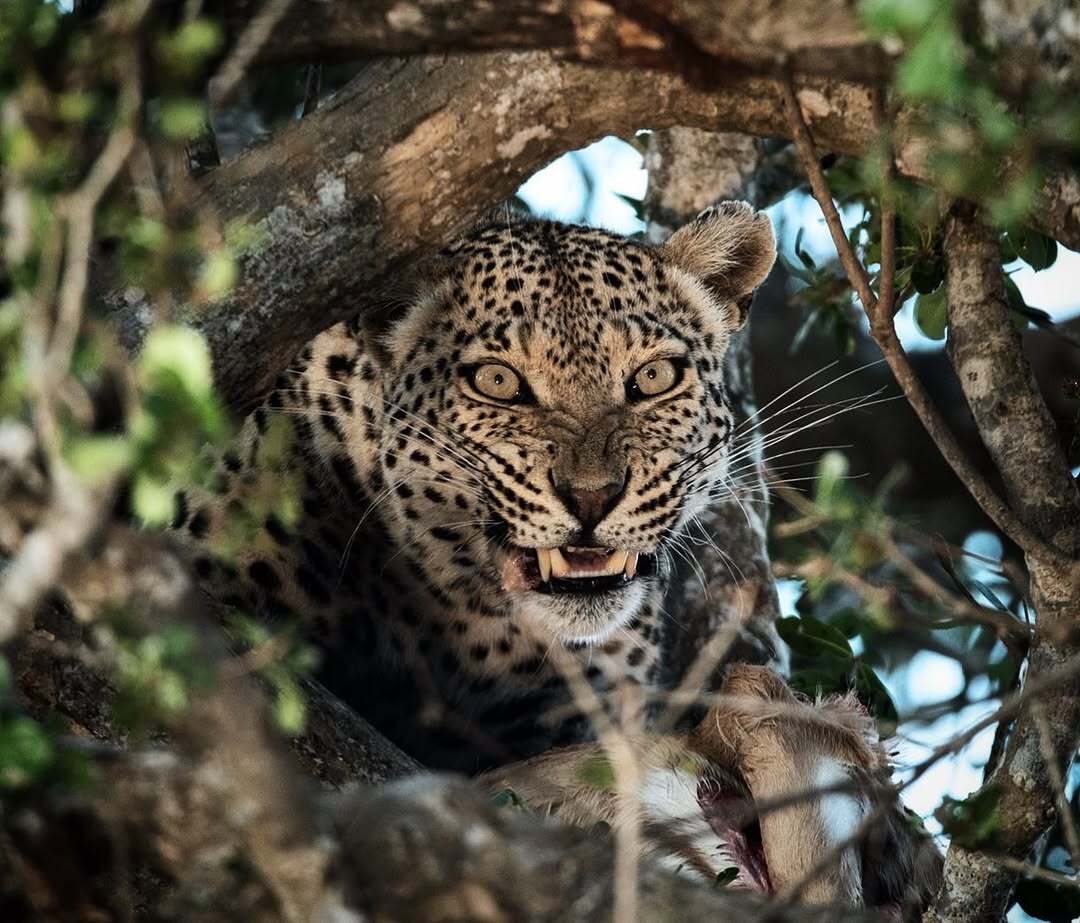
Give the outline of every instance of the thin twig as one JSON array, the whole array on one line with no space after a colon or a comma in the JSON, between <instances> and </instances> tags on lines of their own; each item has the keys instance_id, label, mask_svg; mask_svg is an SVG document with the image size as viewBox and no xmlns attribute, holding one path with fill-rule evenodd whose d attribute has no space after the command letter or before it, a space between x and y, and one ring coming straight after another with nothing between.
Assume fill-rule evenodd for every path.
<instances>
[{"instance_id":1,"label":"thin twig","mask_svg":"<svg viewBox=\"0 0 1080 923\"><path fill-rule=\"evenodd\" d=\"M563 647L559 639L552 639L548 655L554 666L563 677L574 701L592 724L599 742L609 759L613 770L618 804L614 823L615 854L613 923L634 923L638 918L638 867L641 850L640 812L638 806L642 779L637 758L624 730L611 721L599 697L577 659ZM621 683L622 722L640 722L642 713L640 697L630 692L630 684ZM534 629L541 636L548 634Z\"/></svg>"},{"instance_id":2,"label":"thin twig","mask_svg":"<svg viewBox=\"0 0 1080 923\"><path fill-rule=\"evenodd\" d=\"M67 226L63 272L55 321L47 338L49 303L37 302L25 348L32 381L36 439L47 463L53 491L52 501L38 527L27 537L0 579L0 644L21 634L41 598L55 583L70 555L84 545L110 510L118 479L115 475L91 490L79 482L67 467L60 455L60 434L54 407L56 390L68 372L82 322L96 209L129 157L136 141L135 126L142 98L135 46L122 46L128 49L116 67L121 79L118 114L102 149L79 187L66 198L59 209ZM118 29L133 28L149 8L149 0L144 0L127 11L132 18L117 25Z\"/></svg>"},{"instance_id":3,"label":"thin twig","mask_svg":"<svg viewBox=\"0 0 1080 923\"><path fill-rule=\"evenodd\" d=\"M320 99L322 80L322 65L318 63L308 66L306 70L304 96L300 118L304 118L317 111Z\"/></svg>"},{"instance_id":4,"label":"thin twig","mask_svg":"<svg viewBox=\"0 0 1080 923\"><path fill-rule=\"evenodd\" d=\"M1055 795L1059 822L1070 856L1073 868L1080 868L1080 837L1068 798L1062 772L1057 760L1050 726L1042 702L1033 702L1031 709L1032 718L1038 730L1040 748Z\"/></svg>"},{"instance_id":5,"label":"thin twig","mask_svg":"<svg viewBox=\"0 0 1080 923\"><path fill-rule=\"evenodd\" d=\"M218 106L228 101L253 61L291 5L292 0L267 0L259 12L246 26L232 51L208 85L211 105Z\"/></svg>"},{"instance_id":6,"label":"thin twig","mask_svg":"<svg viewBox=\"0 0 1080 923\"><path fill-rule=\"evenodd\" d=\"M881 248L878 311L883 314L894 315L903 300L896 299L895 274L896 252L896 225L894 181L895 168L891 143L887 144L883 157L883 169L881 199ZM874 109L880 131L885 138L886 109L883 89L875 88L874 93Z\"/></svg>"},{"instance_id":7,"label":"thin twig","mask_svg":"<svg viewBox=\"0 0 1080 923\"><path fill-rule=\"evenodd\" d=\"M1080 880L1049 869L1044 868L1004 855L989 853L984 853L986 858L998 865L1020 875L1076 890L1080 890Z\"/></svg>"},{"instance_id":8,"label":"thin twig","mask_svg":"<svg viewBox=\"0 0 1080 923\"><path fill-rule=\"evenodd\" d=\"M885 551L891 560L923 595L938 602L941 606L960 618L982 624L992 628L1003 643L1012 648L1023 648L1012 652L1024 654L1030 642L1031 633L1029 628L1018 620L1003 612L978 605L948 590L915 564L899 547L890 533L886 531L881 537Z\"/></svg>"}]
</instances>

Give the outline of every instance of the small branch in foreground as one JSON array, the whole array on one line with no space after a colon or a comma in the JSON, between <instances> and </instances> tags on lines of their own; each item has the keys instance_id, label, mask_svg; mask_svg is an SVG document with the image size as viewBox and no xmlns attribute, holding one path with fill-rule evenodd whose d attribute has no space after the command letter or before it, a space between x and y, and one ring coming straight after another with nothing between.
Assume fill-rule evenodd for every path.
<instances>
[{"instance_id":1,"label":"small branch in foreground","mask_svg":"<svg viewBox=\"0 0 1080 923\"><path fill-rule=\"evenodd\" d=\"M1058 764L1058 757L1053 746L1053 736L1042 702L1032 703L1032 716L1039 733L1039 744L1054 790L1057 806L1059 821L1068 850L1073 868L1080 868L1080 837L1069 801L1062 772Z\"/></svg>"}]
</instances>

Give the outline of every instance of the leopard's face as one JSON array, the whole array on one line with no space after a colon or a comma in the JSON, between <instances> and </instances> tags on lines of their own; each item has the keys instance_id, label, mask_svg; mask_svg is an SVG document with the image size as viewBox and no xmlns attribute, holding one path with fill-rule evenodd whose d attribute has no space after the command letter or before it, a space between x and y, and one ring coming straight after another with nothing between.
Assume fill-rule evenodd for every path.
<instances>
[{"instance_id":1,"label":"leopard's face","mask_svg":"<svg viewBox=\"0 0 1080 923\"><path fill-rule=\"evenodd\" d=\"M598 643L632 619L659 573L680 529L706 505L710 493L725 478L734 425L723 387L723 359L730 336L740 322L741 301L772 263L772 236L767 220L744 208L716 215L710 221L765 233L767 257L746 292L718 294L717 286L680 249L678 235L662 248L648 248L599 231L540 222L488 227L449 251L441 278L412 309L389 339L390 364L384 374L382 465L399 540L428 576L457 601L496 617L511 611L563 641Z\"/></svg>"}]
</instances>

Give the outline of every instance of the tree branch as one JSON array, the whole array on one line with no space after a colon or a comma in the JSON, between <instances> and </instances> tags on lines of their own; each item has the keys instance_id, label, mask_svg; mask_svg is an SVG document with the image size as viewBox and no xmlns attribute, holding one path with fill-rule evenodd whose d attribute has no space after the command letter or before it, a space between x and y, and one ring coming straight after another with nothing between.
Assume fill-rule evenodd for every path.
<instances>
[{"instance_id":1,"label":"tree branch","mask_svg":"<svg viewBox=\"0 0 1080 923\"><path fill-rule=\"evenodd\" d=\"M865 37L859 18L848 3L792 0L763 14L753 3L717 3L712 0L551 0L541 4L531 0L499 0L498 4L473 0L367 0L363 3L328 3L317 0L295 0L282 25L260 49L256 62L269 65L436 52L551 49L571 60L694 72L699 81L719 80L710 58L760 71L772 69L780 55L794 56L807 73L859 75L868 80L882 77L887 67L885 55ZM261 9L263 0L212 0L204 5L209 15L221 18L231 45ZM177 7L179 0L162 0L164 10Z\"/></svg>"},{"instance_id":2,"label":"tree branch","mask_svg":"<svg viewBox=\"0 0 1080 923\"><path fill-rule=\"evenodd\" d=\"M997 236L972 207L958 202L950 213L945 242L949 329L948 351L978 429L1002 477L1011 504L1033 529L1074 558L1080 545L1080 500L1054 426L1026 359L1007 304ZM1075 679L1040 696L1037 710L1031 705L1020 712L1002 758L986 783L999 791L999 852L1022 862L1054 818L1059 766L1069 767L1080 745L1080 680ZM1023 687L1028 690L1076 654L1079 600L1074 562L1041 556L1037 550L1025 549L1031 580L1031 597L1038 616ZM1017 877L1015 866L1003 865L985 854L953 845L947 856L944 886L929 920L997 920L1006 909Z\"/></svg>"},{"instance_id":3,"label":"tree branch","mask_svg":"<svg viewBox=\"0 0 1080 923\"><path fill-rule=\"evenodd\" d=\"M650 70L603 70L562 61L545 52L373 62L344 92L269 143L208 174L198 184L197 205L217 213L223 226L243 219L259 227L262 239L245 255L240 281L228 296L212 304L188 309L189 317L209 338L220 388L234 409L251 408L302 345L335 321L378 309L384 292L416 261L466 230L493 205L509 197L525 178L560 154L608 134L630 136L637 128L681 125L762 136L788 136L791 130L784 113L780 80L725 71L726 81L713 91L702 90L676 74ZM843 80L799 79L818 143L837 153L862 154L876 138L871 94L865 86ZM138 346L152 312L140 292L128 289L109 296L128 346ZM1049 209L1045 214L1065 224L1041 227L1065 243L1080 247L1080 213ZM898 165L919 178L927 177L915 143L898 145Z\"/></svg>"}]
</instances>

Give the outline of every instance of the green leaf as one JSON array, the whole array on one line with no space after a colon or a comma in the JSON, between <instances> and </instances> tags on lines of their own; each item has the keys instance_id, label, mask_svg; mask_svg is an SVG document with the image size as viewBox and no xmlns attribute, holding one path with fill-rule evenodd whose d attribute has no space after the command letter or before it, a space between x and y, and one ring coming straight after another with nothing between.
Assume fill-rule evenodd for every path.
<instances>
[{"instance_id":1,"label":"green leaf","mask_svg":"<svg viewBox=\"0 0 1080 923\"><path fill-rule=\"evenodd\" d=\"M804 232L804 228L800 227L797 232L793 248L795 254L808 270L815 270L816 264L811 255L802 248L801 244Z\"/></svg>"},{"instance_id":2,"label":"green leaf","mask_svg":"<svg viewBox=\"0 0 1080 923\"><path fill-rule=\"evenodd\" d=\"M116 436L83 436L69 439L65 442L63 454L68 464L77 476L91 483L104 481L119 474L134 461L134 447L127 438Z\"/></svg>"},{"instance_id":3,"label":"green leaf","mask_svg":"<svg viewBox=\"0 0 1080 923\"><path fill-rule=\"evenodd\" d=\"M577 773L579 780L593 788L603 791L614 791L616 784L616 778L614 768L610 760L604 754L596 754L584 759Z\"/></svg>"},{"instance_id":4,"label":"green leaf","mask_svg":"<svg viewBox=\"0 0 1080 923\"><path fill-rule=\"evenodd\" d=\"M203 102L193 99L169 99L161 103L159 113L159 122L161 133L166 139L177 142L183 142L199 136L205 131L208 124L208 114Z\"/></svg>"},{"instance_id":5,"label":"green leaf","mask_svg":"<svg viewBox=\"0 0 1080 923\"><path fill-rule=\"evenodd\" d=\"M278 687L274 705L274 716L279 727L283 732L294 735L301 732L305 723L306 711L306 705L300 686L291 680L281 681Z\"/></svg>"},{"instance_id":6,"label":"green leaf","mask_svg":"<svg viewBox=\"0 0 1080 923\"><path fill-rule=\"evenodd\" d=\"M1025 228L1008 232L1008 237L1017 255L1027 263L1037 272L1049 268L1056 260L1058 252L1058 246L1055 240L1031 229Z\"/></svg>"},{"instance_id":7,"label":"green leaf","mask_svg":"<svg viewBox=\"0 0 1080 923\"><path fill-rule=\"evenodd\" d=\"M991 784L963 800L946 797L934 814L945 832L957 845L970 849L977 849L993 845L996 833L1001 825L1001 819L997 811L997 805L1001 795L1001 789Z\"/></svg>"},{"instance_id":8,"label":"green leaf","mask_svg":"<svg viewBox=\"0 0 1080 923\"><path fill-rule=\"evenodd\" d=\"M993 193L987 195L986 204L992 221L999 226L1009 226L1028 219L1037 202L1044 176L1040 168L1032 167L1011 177L1002 188L996 188Z\"/></svg>"},{"instance_id":9,"label":"green leaf","mask_svg":"<svg viewBox=\"0 0 1080 923\"><path fill-rule=\"evenodd\" d=\"M54 747L46 730L37 722L27 716L14 716L0 722L0 788L17 788L32 783L49 767L54 757Z\"/></svg>"},{"instance_id":10,"label":"green leaf","mask_svg":"<svg viewBox=\"0 0 1080 923\"><path fill-rule=\"evenodd\" d=\"M1007 265L1019 259L1013 240L1009 233L1006 232L1001 235L1000 241L1001 259L1003 265Z\"/></svg>"},{"instance_id":11,"label":"green leaf","mask_svg":"<svg viewBox=\"0 0 1080 923\"><path fill-rule=\"evenodd\" d=\"M182 676L172 671L163 671L158 678L156 686L156 696L159 706L167 713L179 714L185 711L190 703L187 687Z\"/></svg>"},{"instance_id":12,"label":"green leaf","mask_svg":"<svg viewBox=\"0 0 1080 923\"><path fill-rule=\"evenodd\" d=\"M815 502L821 506L828 508L839 491L841 483L848 473L849 465L847 458L840 452L832 450L823 454L817 465L815 487Z\"/></svg>"},{"instance_id":13,"label":"green leaf","mask_svg":"<svg viewBox=\"0 0 1080 923\"><path fill-rule=\"evenodd\" d=\"M193 75L199 70L210 56L216 53L222 44L223 38L221 31L217 24L206 19L194 19L183 24L172 34L161 40L159 47L159 52L164 62L181 75Z\"/></svg>"},{"instance_id":14,"label":"green leaf","mask_svg":"<svg viewBox=\"0 0 1080 923\"><path fill-rule=\"evenodd\" d=\"M894 730L899 720L898 712L889 692L875 672L868 664L860 662L856 674L856 690L860 698L870 710L871 714L880 722L887 724L891 726L889 734Z\"/></svg>"},{"instance_id":15,"label":"green leaf","mask_svg":"<svg viewBox=\"0 0 1080 923\"><path fill-rule=\"evenodd\" d=\"M933 28L924 31L909 48L897 67L895 82L898 89L905 96L916 99L948 101L956 97L962 89L966 56L964 47L954 22L942 19Z\"/></svg>"},{"instance_id":16,"label":"green leaf","mask_svg":"<svg viewBox=\"0 0 1080 923\"><path fill-rule=\"evenodd\" d=\"M145 381L166 376L173 376L180 381L189 394L202 397L212 394L212 372L210 352L201 334L188 327L173 325L156 328L149 334L139 360L139 370Z\"/></svg>"},{"instance_id":17,"label":"green leaf","mask_svg":"<svg viewBox=\"0 0 1080 923\"><path fill-rule=\"evenodd\" d=\"M945 287L943 285L935 291L928 294L921 294L917 296L914 309L914 319L917 326L924 335L933 340L941 340L945 337L947 326L947 304Z\"/></svg>"},{"instance_id":18,"label":"green leaf","mask_svg":"<svg viewBox=\"0 0 1080 923\"><path fill-rule=\"evenodd\" d=\"M1009 306L1013 310L1022 313L1027 309L1027 305L1022 293L1019 288L1010 276L1005 276L1005 283L1006 294Z\"/></svg>"},{"instance_id":19,"label":"green leaf","mask_svg":"<svg viewBox=\"0 0 1080 923\"><path fill-rule=\"evenodd\" d=\"M909 36L920 33L932 22L933 18L942 7L940 0L863 0L859 7L859 11L871 34L879 37L890 34Z\"/></svg>"},{"instance_id":20,"label":"green leaf","mask_svg":"<svg viewBox=\"0 0 1080 923\"><path fill-rule=\"evenodd\" d=\"M911 280L917 292L921 294L929 294L938 288L944 280L945 271L944 262L939 254L919 254L912 267Z\"/></svg>"},{"instance_id":21,"label":"green leaf","mask_svg":"<svg viewBox=\"0 0 1080 923\"><path fill-rule=\"evenodd\" d=\"M238 274L236 262L230 253L224 250L218 250L207 257L197 280L199 295L203 298L212 300L220 297L227 293L234 285Z\"/></svg>"},{"instance_id":22,"label":"green leaf","mask_svg":"<svg viewBox=\"0 0 1080 923\"><path fill-rule=\"evenodd\" d=\"M644 201L625 194L615 192L615 196L630 206L633 210L636 217L640 220L644 221L644 211L645 205Z\"/></svg>"},{"instance_id":23,"label":"green leaf","mask_svg":"<svg viewBox=\"0 0 1080 923\"><path fill-rule=\"evenodd\" d=\"M497 808L511 807L523 810L527 810L527 806L512 789L507 788L498 791L492 794L490 799L493 806Z\"/></svg>"},{"instance_id":24,"label":"green leaf","mask_svg":"<svg viewBox=\"0 0 1080 923\"><path fill-rule=\"evenodd\" d=\"M822 656L849 662L854 657L847 638L842 631L809 615L781 618L777 623L777 629L784 641L797 653L816 658Z\"/></svg>"},{"instance_id":25,"label":"green leaf","mask_svg":"<svg viewBox=\"0 0 1080 923\"><path fill-rule=\"evenodd\" d=\"M858 610L850 607L846 607L834 613L830 616L829 624L844 634L846 638L850 639L859 635L867 628L868 619Z\"/></svg>"},{"instance_id":26,"label":"green leaf","mask_svg":"<svg viewBox=\"0 0 1080 923\"><path fill-rule=\"evenodd\" d=\"M68 91L58 95L56 102L56 113L59 120L72 123L78 123L87 121L93 113L97 104L97 99L93 94L83 91Z\"/></svg>"},{"instance_id":27,"label":"green leaf","mask_svg":"<svg viewBox=\"0 0 1080 923\"><path fill-rule=\"evenodd\" d=\"M145 526L160 527L170 522L176 513L175 490L168 484L160 481L148 474L138 474L135 479L132 490L132 506L135 513Z\"/></svg>"}]
</instances>

